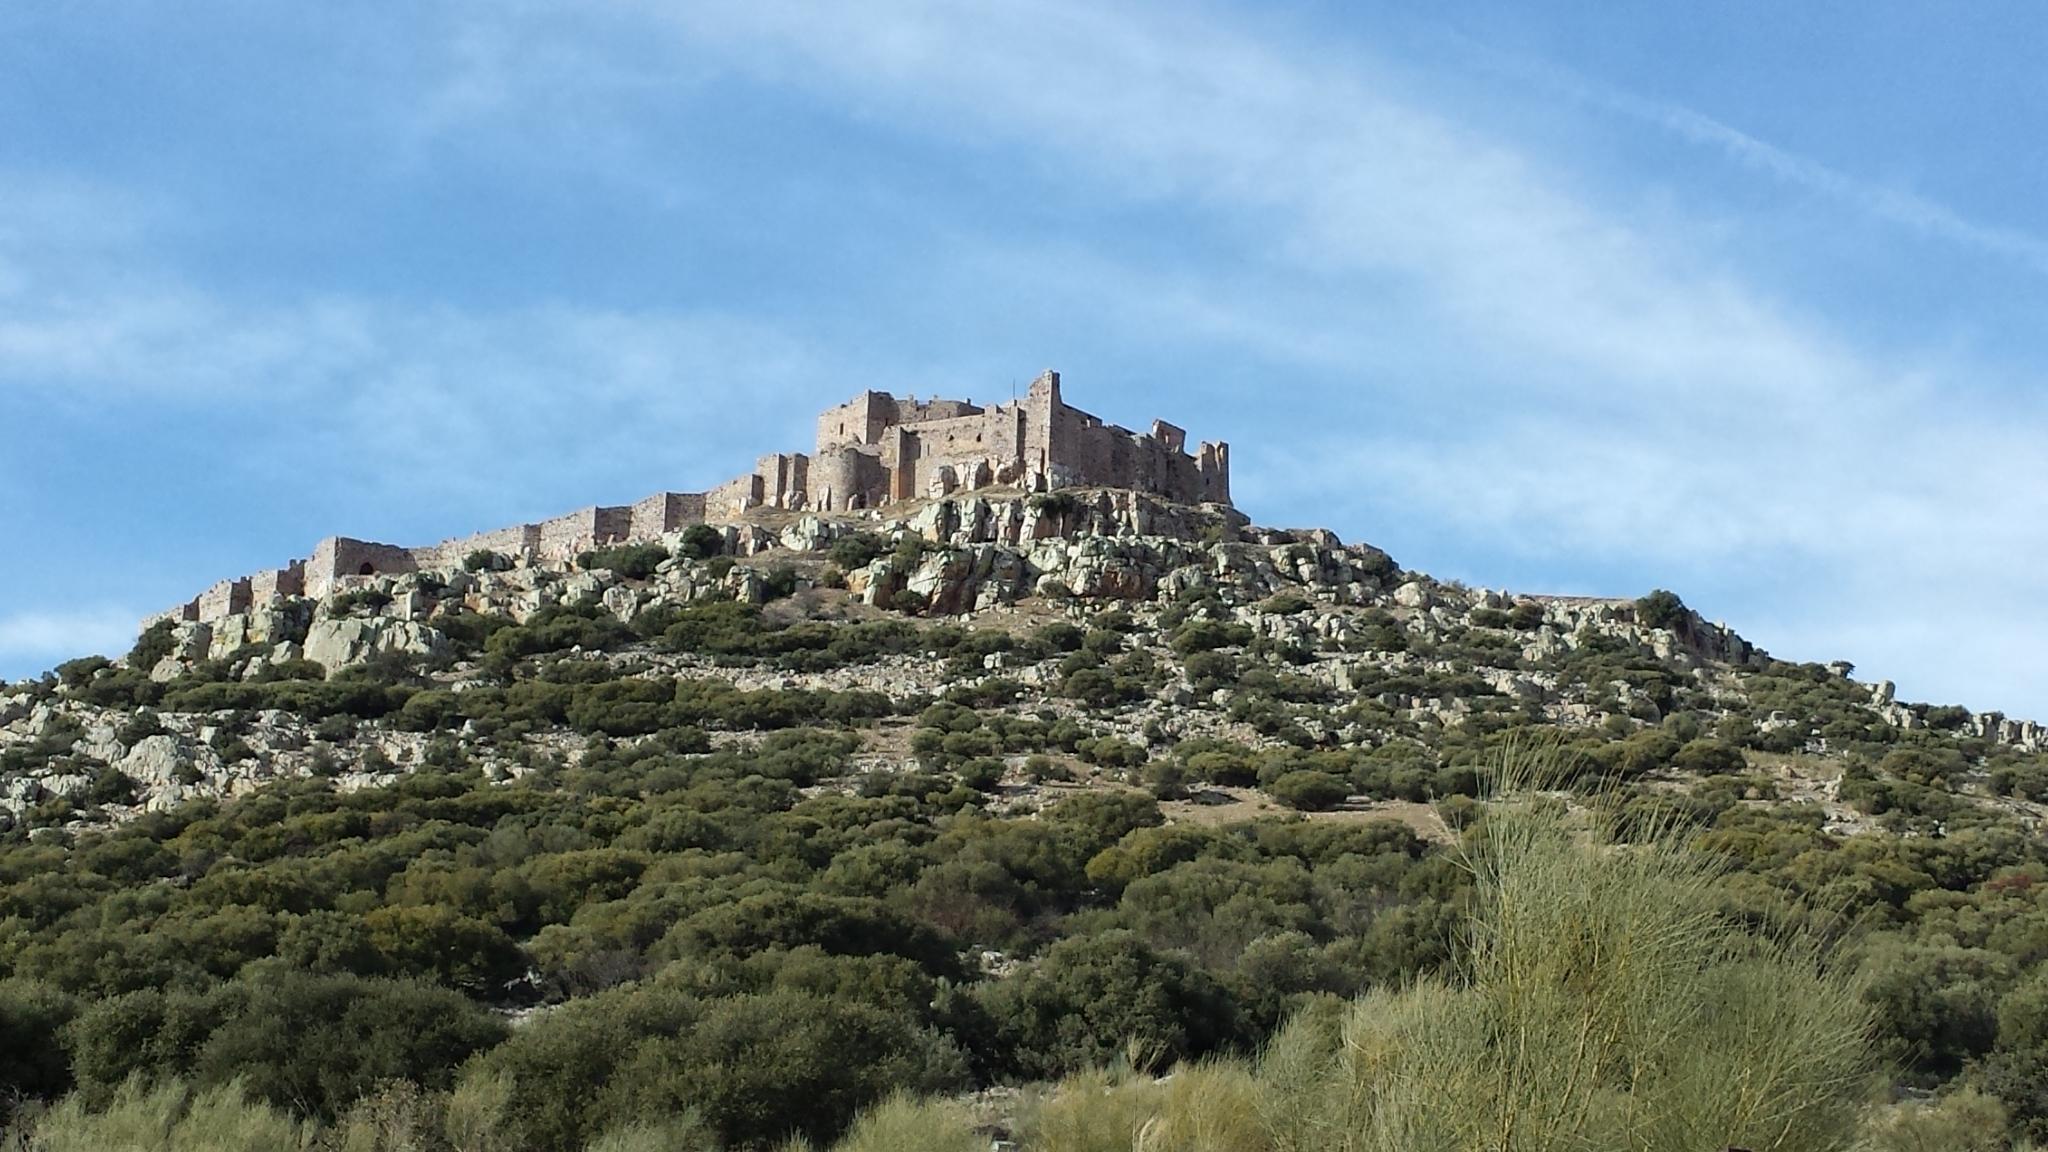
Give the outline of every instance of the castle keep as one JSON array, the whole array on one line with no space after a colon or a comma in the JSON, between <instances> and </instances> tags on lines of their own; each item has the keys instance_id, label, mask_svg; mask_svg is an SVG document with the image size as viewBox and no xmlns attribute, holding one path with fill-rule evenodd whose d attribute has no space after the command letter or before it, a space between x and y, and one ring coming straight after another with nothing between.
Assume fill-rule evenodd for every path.
<instances>
[{"instance_id":1,"label":"castle keep","mask_svg":"<svg viewBox=\"0 0 2048 1152\"><path fill-rule=\"evenodd\" d=\"M1205 442L1188 454L1183 430L1159 420L1141 435L1064 404L1056 371L1036 378L1023 398L982 408L967 400L924 400L870 391L819 415L815 454L774 454L760 458L753 472L704 493L658 493L630 506L588 508L560 517L412 549L334 536L321 541L311 556L279 569L217 584L192 601L145 623L160 619L214 621L281 596L323 597L367 576L459 567L472 552L496 552L530 563L564 563L593 548L657 539L695 524L736 520L757 509L843 512L991 487L1041 493L1068 486L1140 490L1183 504L1230 503L1228 444Z\"/></svg>"}]
</instances>

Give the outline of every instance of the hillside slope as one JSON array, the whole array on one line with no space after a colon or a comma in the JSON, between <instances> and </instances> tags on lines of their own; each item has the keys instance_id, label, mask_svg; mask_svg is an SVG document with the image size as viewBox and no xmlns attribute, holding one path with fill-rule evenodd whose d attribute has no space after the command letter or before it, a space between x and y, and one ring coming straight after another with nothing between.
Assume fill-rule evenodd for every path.
<instances>
[{"instance_id":1,"label":"hillside slope","mask_svg":"<svg viewBox=\"0 0 2048 1152\"><path fill-rule=\"evenodd\" d=\"M1812 933L1863 972L1900 1083L1988 1086L2021 1124L2047 1123L2048 1050L2025 1014L2047 1001L2048 857L2037 834L2048 768L2034 724L1905 702L1834 667L1780 663L1662 591L1631 601L1527 596L1444 584L1325 532L1258 529L1231 511L1103 490L950 499L837 516L762 514L544 568L479 552L454 569L362 578L327 599L282 598L220 621L153 625L124 659L83 658L0 696L0 1020L47 1057L3 1072L25 1097L112 1092L133 1071L230 1082L301 1116L334 1121L396 1079L435 1100L498 1083L508 1147L580 1149L623 1117L665 1121L687 1106L731 1147L764 1147L794 1127L824 1139L889 1090L963 1093L1067 1075L1141 1049L1146 1064L1255 1047L1301 1007L1450 969L1470 882L1450 852L1504 749L1544 756L1558 795L1612 810L1623 830L1685 820L1729 873L1720 897L1731 922Z\"/></svg>"}]
</instances>

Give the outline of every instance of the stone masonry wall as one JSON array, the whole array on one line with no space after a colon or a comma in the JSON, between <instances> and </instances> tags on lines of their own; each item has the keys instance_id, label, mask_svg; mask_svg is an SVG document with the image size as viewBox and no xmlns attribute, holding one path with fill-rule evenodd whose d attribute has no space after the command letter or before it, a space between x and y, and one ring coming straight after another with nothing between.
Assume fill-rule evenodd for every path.
<instances>
[{"instance_id":1,"label":"stone masonry wall","mask_svg":"<svg viewBox=\"0 0 2048 1152\"><path fill-rule=\"evenodd\" d=\"M1229 503L1227 444L1205 442L1194 456L1185 452L1186 432L1161 420L1142 436L1064 404L1057 372L1046 372L1034 381L1023 398L985 407L966 400L901 398L872 389L818 416L817 454L777 453L759 458L753 471L702 493L660 492L629 506L595 506L542 522L517 525L414 549L336 536L321 541L311 557L278 569L218 584L193 600L150 619L214 621L279 597L324 597L368 576L458 567L475 551L495 552L529 563L563 563L592 548L658 538L696 523L737 519L759 508L841 511L994 486L1039 491L1071 485L1142 491L1177 503Z\"/></svg>"}]
</instances>

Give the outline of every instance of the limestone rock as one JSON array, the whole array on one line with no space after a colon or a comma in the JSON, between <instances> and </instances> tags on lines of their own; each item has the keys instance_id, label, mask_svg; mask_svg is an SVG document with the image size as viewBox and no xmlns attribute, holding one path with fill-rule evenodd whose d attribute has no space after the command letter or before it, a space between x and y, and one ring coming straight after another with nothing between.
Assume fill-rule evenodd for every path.
<instances>
[{"instance_id":1,"label":"limestone rock","mask_svg":"<svg viewBox=\"0 0 2048 1152\"><path fill-rule=\"evenodd\" d=\"M436 655L445 649L447 640L440 632L416 622L373 617L366 619L324 619L312 624L304 644L305 658L321 665L330 672L387 651L414 655Z\"/></svg>"},{"instance_id":2,"label":"limestone rock","mask_svg":"<svg viewBox=\"0 0 2048 1152\"><path fill-rule=\"evenodd\" d=\"M177 783L180 772L196 767L193 748L187 741L170 734L158 734L141 739L117 765L121 771L146 788ZM217 757L207 748L207 758L217 766Z\"/></svg>"}]
</instances>

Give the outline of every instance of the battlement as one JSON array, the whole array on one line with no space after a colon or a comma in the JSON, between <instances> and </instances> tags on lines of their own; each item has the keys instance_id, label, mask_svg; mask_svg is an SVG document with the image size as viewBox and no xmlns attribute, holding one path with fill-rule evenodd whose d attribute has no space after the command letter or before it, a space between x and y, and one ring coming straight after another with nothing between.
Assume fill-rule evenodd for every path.
<instances>
[{"instance_id":1,"label":"battlement","mask_svg":"<svg viewBox=\"0 0 2048 1152\"><path fill-rule=\"evenodd\" d=\"M1034 380L1022 398L983 407L970 400L906 397L871 390L819 414L815 454L777 453L758 458L753 471L703 493L660 492L630 506L595 506L546 521L517 525L415 549L343 537L328 537L307 558L277 569L218 584L190 602L146 620L212 621L292 596L323 597L376 576L460 567L471 554L490 551L527 564L562 564L591 549L657 539L695 524L736 520L757 509L845 511L993 486L1035 492L1078 486L1131 489L1185 504L1230 503L1228 444L1203 442L1192 456L1186 450L1186 431L1155 419L1148 433L1138 434L1063 403L1058 372L1047 371Z\"/></svg>"},{"instance_id":2,"label":"battlement","mask_svg":"<svg viewBox=\"0 0 2048 1152\"><path fill-rule=\"evenodd\" d=\"M842 510L993 485L1041 491L1070 486L1101 486L1145 491L1184 503L1229 503L1228 445L1204 443L1196 455L1186 453L1186 431L1163 421L1154 421L1150 433L1138 434L1063 403L1058 372L1041 373L1020 400L983 407L970 401L901 399L871 390L822 414L818 422L817 457L835 461L809 493L814 507Z\"/></svg>"}]
</instances>

